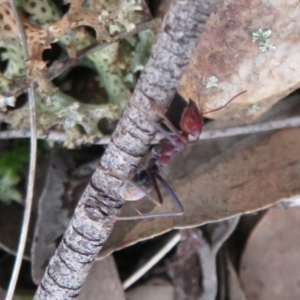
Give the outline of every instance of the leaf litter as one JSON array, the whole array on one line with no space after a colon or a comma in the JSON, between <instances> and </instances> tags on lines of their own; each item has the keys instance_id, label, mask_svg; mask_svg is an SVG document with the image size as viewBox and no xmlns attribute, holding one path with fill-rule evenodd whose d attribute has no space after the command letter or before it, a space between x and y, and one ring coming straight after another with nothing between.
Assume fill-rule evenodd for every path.
<instances>
[{"instance_id":1,"label":"leaf litter","mask_svg":"<svg viewBox=\"0 0 300 300\"><path fill-rule=\"evenodd\" d=\"M180 158L185 164L172 165L170 174L171 184L186 207L186 215L180 218L151 220L135 222L118 223L102 255L176 228L195 227L208 222L218 221L231 216L263 209L283 199L299 196L299 186L296 179L299 178L298 129L288 129L271 134L255 136L248 138L233 138L226 140L203 142ZM198 70L188 70L183 81L181 93L199 101L199 108L203 102L206 110L219 106L219 99L229 99L234 91L247 90L247 94L239 99L228 109L216 113L212 117L226 120L220 125L250 122L260 116L285 95L299 86L296 70L290 68L291 62L296 62L299 52L293 50L297 48L296 37L290 34L296 32L298 14L299 10L295 9L296 2L288 6L284 3L273 4L253 2L250 6L252 14L245 14L250 11L248 2L229 1L231 5L226 6L221 2L217 11L207 25L207 36L200 42L196 57L200 52L209 64L201 64L203 57L193 59L191 64ZM69 138L66 145L72 148L77 138L81 144L91 140L97 135L101 135L95 125L97 116L90 121L84 117L95 111L95 107L76 103L76 99L63 95L41 76L45 67L42 63L34 65L34 59L41 60L41 52L50 45L49 33L45 30L28 23L28 30L33 32L33 41L40 34L42 38L40 44L30 46L32 57L32 80L38 80L42 115L40 130L48 132L55 123L65 130L75 124L80 124L88 134L90 138L83 138L80 131L68 131ZM51 38L61 38L61 43L70 57L74 57L79 48L93 41L85 31L78 30L74 33L67 33L77 21L76 14L88 14L92 12L77 6L80 1L76 1L64 18L56 12L50 16L48 8L45 14L39 14L43 19L34 19L38 15L23 3L21 7L32 15L32 20L40 24L53 24ZM123 104L111 102L122 95L129 95L125 82L135 83L135 76L127 76L126 80L119 80L120 87L117 91L110 88L118 77L113 73L105 87L110 94L110 107L106 106L99 118L110 112L114 120ZM20 56L10 57L7 50L6 55L9 61L4 78L1 82L2 93L6 92L11 79L23 73L24 65ZM19 109L16 118L12 112L7 112L12 126L25 126L26 113ZM104 71L110 71L111 64L105 64L105 51L101 57L88 57L92 63L102 65ZM252 43L251 38L255 32L265 32L273 32L258 43ZM111 25L110 30L119 30L123 26L130 30L132 23ZM102 27L96 27L96 36L110 39ZM142 70L138 53L133 58L135 71ZM48 117L47 106L58 102L60 107L54 112L50 107ZM268 18L261 18L267 8L275 12ZM249 259L246 248L242 264L249 264ZM219 47L220 37L227 40L226 47ZM85 41L79 45L73 42L81 35ZM209 76L216 77L210 83L208 93L207 88ZM233 40L224 35L220 28L227 28L226 32ZM5 24L14 29L14 24L8 19ZM262 53L262 46L269 46L267 53ZM55 30L63 21L62 32ZM265 61L274 67L271 71L266 66ZM280 17L282 13L289 16L289 20ZM18 51L18 45L12 43L11 47ZM6 32L5 38L9 39L14 38ZM51 98L48 103L43 102L45 97ZM152 209L141 205L140 210ZM254 287L249 293L258 294ZM51 2L47 2L49 9L53 9ZM196 59L200 61L200 67L194 63ZM254 57L253 62L243 58ZM260 10L253 9L260 3ZM250 238L247 247L252 247ZM203 51L211 47L211 52ZM95 19L90 18L92 26ZM252 20L264 20L256 23ZM241 277L246 276L248 282L246 271ZM120 47L115 45L109 49ZM196 84L200 82L204 83L200 86ZM127 211L135 211L129 207ZM97 71L101 75L100 67ZM201 100L197 97L201 93ZM252 243L255 237L253 232ZM264 258L265 253L259 257ZM279 293L282 288L278 286ZM288 26L283 22L289 22ZM166 209L172 208L167 205Z\"/></svg>"}]
</instances>

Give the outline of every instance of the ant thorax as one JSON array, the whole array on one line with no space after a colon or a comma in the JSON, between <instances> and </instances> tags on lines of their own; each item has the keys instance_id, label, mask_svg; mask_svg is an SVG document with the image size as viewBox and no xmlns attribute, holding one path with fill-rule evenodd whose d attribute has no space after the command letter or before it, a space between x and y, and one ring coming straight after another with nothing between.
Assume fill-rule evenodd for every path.
<instances>
[{"instance_id":1,"label":"ant thorax","mask_svg":"<svg viewBox=\"0 0 300 300\"><path fill-rule=\"evenodd\" d=\"M184 142L176 135L171 134L171 135L160 140L158 144L154 146L152 150L152 154L155 159L158 166L164 166L168 165L172 157L186 148L188 141Z\"/></svg>"}]
</instances>

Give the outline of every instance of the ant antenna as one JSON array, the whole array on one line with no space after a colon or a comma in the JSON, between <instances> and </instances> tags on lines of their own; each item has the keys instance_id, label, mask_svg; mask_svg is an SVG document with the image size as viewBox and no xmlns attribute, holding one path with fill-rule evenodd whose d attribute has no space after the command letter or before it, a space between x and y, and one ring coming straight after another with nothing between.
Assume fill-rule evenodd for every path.
<instances>
[{"instance_id":1,"label":"ant antenna","mask_svg":"<svg viewBox=\"0 0 300 300\"><path fill-rule=\"evenodd\" d=\"M243 91L236 95L232 98L226 103L222 106L212 110L211 111L203 112L202 115L214 112L222 109L228 105L228 104L241 95L247 92L246 90L244 91Z\"/></svg>"}]
</instances>

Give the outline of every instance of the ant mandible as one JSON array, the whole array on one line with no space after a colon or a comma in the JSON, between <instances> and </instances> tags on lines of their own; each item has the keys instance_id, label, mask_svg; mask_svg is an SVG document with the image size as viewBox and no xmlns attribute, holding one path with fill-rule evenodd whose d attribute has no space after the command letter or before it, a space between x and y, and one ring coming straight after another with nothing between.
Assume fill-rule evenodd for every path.
<instances>
[{"instance_id":1,"label":"ant mandible","mask_svg":"<svg viewBox=\"0 0 300 300\"><path fill-rule=\"evenodd\" d=\"M205 112L199 111L194 101L190 99L188 105L184 110L180 122L181 131L178 131L151 99L151 105L152 107L162 119L171 132L166 132L166 137L162 138L152 149L151 156L145 169L143 169L135 174L135 175L131 180L126 182L121 189L120 193L123 198L128 201L135 201L140 199L145 196L157 205L160 205L164 202L158 186L157 180L165 187L171 197L172 201L178 209L178 212L170 212L143 214L136 210L139 215L133 216L124 216L116 217L117 220L125 220L144 219L156 217L173 216L183 215L184 211L184 207L164 178L162 174L162 168L168 165L172 157L181 152L187 147L195 144L195 142L190 142L189 138L191 135L196 142L199 138L203 128L203 115L205 114L214 112L222 109L239 96L245 93L247 91L243 91L232 98L224 105L211 111ZM154 187L158 200L158 202L150 193Z\"/></svg>"}]
</instances>

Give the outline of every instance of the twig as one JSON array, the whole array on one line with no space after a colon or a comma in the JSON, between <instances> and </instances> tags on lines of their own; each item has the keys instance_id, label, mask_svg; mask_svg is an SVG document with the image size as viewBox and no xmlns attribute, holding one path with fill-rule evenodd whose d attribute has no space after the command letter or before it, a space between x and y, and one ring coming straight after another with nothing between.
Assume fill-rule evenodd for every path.
<instances>
[{"instance_id":1,"label":"twig","mask_svg":"<svg viewBox=\"0 0 300 300\"><path fill-rule=\"evenodd\" d=\"M79 52L79 56L75 59L79 60L93 53L98 50L100 50L109 45L115 42L117 42L121 40L136 34L136 33L150 29L156 30L160 28L162 22L161 18L156 18L139 24L135 26L135 27L132 31L128 32L129 31L124 31L112 37L112 41L108 42L103 42L97 43L86 48Z\"/></svg>"},{"instance_id":2,"label":"twig","mask_svg":"<svg viewBox=\"0 0 300 300\"><path fill-rule=\"evenodd\" d=\"M210 14L215 8L217 1L203 3L197 0L173 0L163 22L162 31L158 36L156 45L153 47L151 56L140 77L130 102L136 104L127 106L107 148L100 161L100 166L93 175L76 208L70 224L55 254L51 259L35 296L35 300L73 299L77 297L84 281L98 253L111 232L116 217L119 213L125 201L120 195L120 189L123 183L119 178L131 178L141 160L149 150L149 145L155 134L155 130L152 122L148 122L140 110L149 111L149 118L155 122L159 120L157 114L150 109L153 100L164 111L173 97L181 75L187 64L207 20ZM135 106L140 106L142 110L136 109Z\"/></svg>"},{"instance_id":3,"label":"twig","mask_svg":"<svg viewBox=\"0 0 300 300\"><path fill-rule=\"evenodd\" d=\"M198 256L201 264L202 276L202 285L203 291L200 300L208 300L215 299L217 294L217 285L216 264L215 257L212 252L210 246L208 242L203 235L201 229L198 234L201 242L201 247L198 248Z\"/></svg>"},{"instance_id":4,"label":"twig","mask_svg":"<svg viewBox=\"0 0 300 300\"><path fill-rule=\"evenodd\" d=\"M111 44L131 36L137 33L145 30L150 29L158 28L161 24L161 18L155 18L157 19L150 20L137 25L134 30L130 31L131 32L124 31L117 35L113 37L111 41L105 41L99 42L87 47L79 52L76 58L67 58L63 60L58 61L51 66L46 72L46 78L50 80L55 78L82 59L98 50L100 50Z\"/></svg>"},{"instance_id":5,"label":"twig","mask_svg":"<svg viewBox=\"0 0 300 300\"><path fill-rule=\"evenodd\" d=\"M292 117L280 120L276 120L268 122L263 123L244 126L228 128L206 131L204 130L202 134L200 139L207 139L220 138L238 135L243 135L262 132L276 130L291 127L300 127L300 116L296 117Z\"/></svg>"},{"instance_id":6,"label":"twig","mask_svg":"<svg viewBox=\"0 0 300 300\"><path fill-rule=\"evenodd\" d=\"M29 129L14 129L16 130L12 130L0 131L0 139L14 139L27 138L31 136L31 130ZM63 132L55 131L51 131L47 134L42 134L37 136L37 139L41 139L46 140L57 142L63 142L66 138L66 134ZM104 142L105 140L107 144L110 139L110 136L109 139L104 139Z\"/></svg>"},{"instance_id":7,"label":"twig","mask_svg":"<svg viewBox=\"0 0 300 300\"><path fill-rule=\"evenodd\" d=\"M263 132L282 129L287 128L300 127L300 116L296 117L293 117L256 124L242 126L225 128L210 130L204 129L200 136L200 140L205 140L228 137L239 135L243 135ZM14 130L0 131L0 139L27 138L30 136L30 130L24 129ZM47 134L43 134L36 137L39 139L43 139L52 141L57 142L64 142L66 139L66 134L63 132L55 131L51 131ZM109 143L111 136L105 136L98 139L94 144L99 145L105 145ZM158 133L152 142L153 144L157 143L160 139L164 137L162 134Z\"/></svg>"},{"instance_id":8,"label":"twig","mask_svg":"<svg viewBox=\"0 0 300 300\"><path fill-rule=\"evenodd\" d=\"M225 242L229 237L237 226L239 222L240 218L240 215L237 215L237 216L229 218L229 219L221 221L216 224L217 226L214 231L211 238L212 245L211 247L213 255L216 257L217 254L220 248Z\"/></svg>"},{"instance_id":9,"label":"twig","mask_svg":"<svg viewBox=\"0 0 300 300\"><path fill-rule=\"evenodd\" d=\"M181 239L181 235L179 231L178 233L171 238L148 262L142 266L127 279L123 282L123 289L125 290L127 289L138 280L155 265L170 251L179 243Z\"/></svg>"},{"instance_id":10,"label":"twig","mask_svg":"<svg viewBox=\"0 0 300 300\"><path fill-rule=\"evenodd\" d=\"M7 294L5 300L11 300L13 297L20 269L26 243L31 212L33 195L35 176L36 162L37 150L36 127L36 113L35 108L34 89L34 85L31 81L27 89L29 106L29 114L31 130L30 145L30 160L28 180L27 190L25 202L24 215L22 225L21 233L19 242L17 254L14 267ZM22 47L25 62L29 61L29 53L25 36L21 22L18 13L14 4L13 0L9 0L13 15L18 28L20 42ZM28 69L27 74L28 76Z\"/></svg>"},{"instance_id":11,"label":"twig","mask_svg":"<svg viewBox=\"0 0 300 300\"><path fill-rule=\"evenodd\" d=\"M215 299L217 294L217 290L218 284L217 284L216 261L216 256L220 248L233 232L239 222L240 216L238 216L216 223L209 224L206 226L214 226L214 230L211 236L212 245L209 245L202 234L202 232L198 234L202 241L201 242L202 246L198 250L198 255L201 262L203 281L202 285L203 287L203 293L201 296L200 300L208 300Z\"/></svg>"},{"instance_id":12,"label":"twig","mask_svg":"<svg viewBox=\"0 0 300 300\"><path fill-rule=\"evenodd\" d=\"M45 71L44 75L47 80L52 80L71 67L75 64L81 59L111 44L131 36L139 32L149 29L157 29L161 24L161 18L157 18L149 21L144 22L140 24L136 25L135 29L129 32L125 31L120 33L113 37L111 41L107 42L107 41L98 42L80 51L79 52L76 58L70 58L68 57L60 60L53 63L51 67ZM27 83L26 78L17 82L11 86L9 92L5 93L4 92L5 96L13 96L17 97L18 96L25 91L27 87Z\"/></svg>"}]
</instances>

